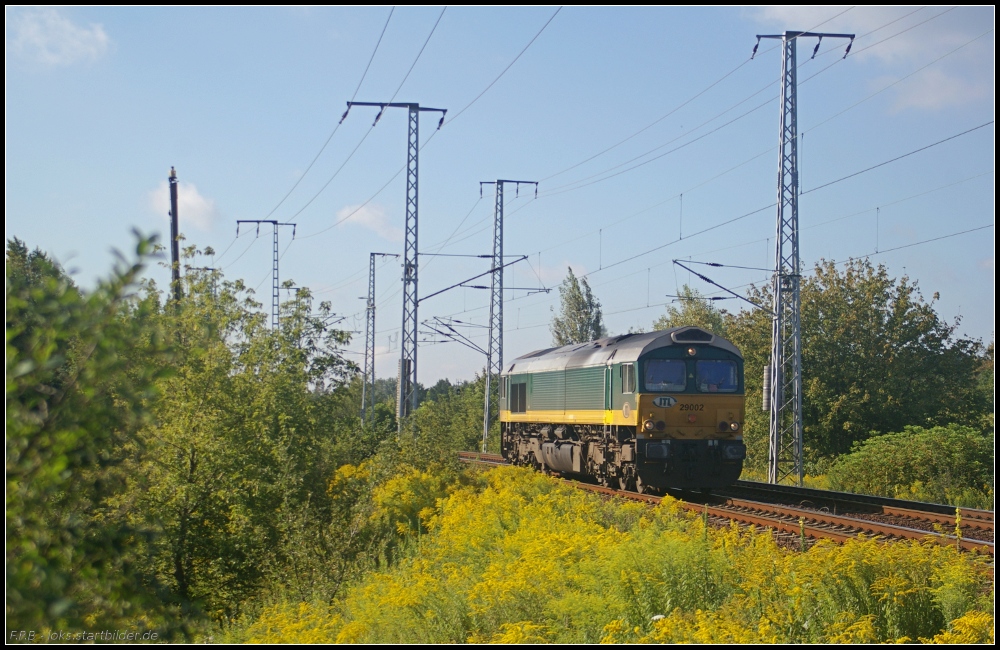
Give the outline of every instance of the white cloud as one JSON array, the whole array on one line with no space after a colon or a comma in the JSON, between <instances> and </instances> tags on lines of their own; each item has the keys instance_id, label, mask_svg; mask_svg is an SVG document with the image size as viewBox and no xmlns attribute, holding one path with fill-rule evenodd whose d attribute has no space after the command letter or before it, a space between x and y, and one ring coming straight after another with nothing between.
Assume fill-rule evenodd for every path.
<instances>
[{"instance_id":1,"label":"white cloud","mask_svg":"<svg viewBox=\"0 0 1000 650\"><path fill-rule=\"evenodd\" d=\"M993 26L995 16L992 7L856 7L847 11L840 7L799 6L795 7L766 7L748 11L750 17L776 33L789 29L858 34L849 60L874 67L886 75L870 85L877 89L927 64L931 66L893 88L892 113L907 109L936 110L978 102L993 95L994 49L992 37L988 36L974 40ZM810 55L815 39L810 39L807 47L799 47L800 63ZM836 41L824 42L821 51L841 45Z\"/></svg>"},{"instance_id":2,"label":"white cloud","mask_svg":"<svg viewBox=\"0 0 1000 650\"><path fill-rule=\"evenodd\" d=\"M978 264L979 268L987 271L994 272L995 270L995 257L992 257L980 260Z\"/></svg>"},{"instance_id":3,"label":"white cloud","mask_svg":"<svg viewBox=\"0 0 1000 650\"><path fill-rule=\"evenodd\" d=\"M386 210L384 206L372 203L364 206L351 205L343 207L337 214L337 221L344 220L348 223L354 223L372 231L384 239L395 242L402 241L403 237L403 230L391 224L386 214Z\"/></svg>"},{"instance_id":4,"label":"white cloud","mask_svg":"<svg viewBox=\"0 0 1000 650\"><path fill-rule=\"evenodd\" d=\"M111 42L102 25L93 23L86 27L78 26L53 8L27 10L8 15L5 33L6 39L6 51L9 55L51 66L62 66L84 61L95 61L108 52Z\"/></svg>"},{"instance_id":5,"label":"white cloud","mask_svg":"<svg viewBox=\"0 0 1000 650\"><path fill-rule=\"evenodd\" d=\"M194 184L179 181L178 186L178 205L179 227L182 233L186 231L186 226L191 225L201 231L208 231L220 216L214 200L201 195ZM147 204L152 211L158 214L169 223L170 198L168 181L164 180L153 190L147 193Z\"/></svg>"}]
</instances>

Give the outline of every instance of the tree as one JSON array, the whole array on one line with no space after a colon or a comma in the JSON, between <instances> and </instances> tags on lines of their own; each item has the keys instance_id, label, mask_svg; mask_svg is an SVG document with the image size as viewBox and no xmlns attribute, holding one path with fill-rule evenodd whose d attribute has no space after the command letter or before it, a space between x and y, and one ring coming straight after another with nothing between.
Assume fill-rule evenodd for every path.
<instances>
[{"instance_id":1,"label":"tree","mask_svg":"<svg viewBox=\"0 0 1000 650\"><path fill-rule=\"evenodd\" d=\"M131 301L130 295L154 242L138 236L137 263L122 262L108 280L89 293L81 292L43 253L31 253L16 239L8 243L7 288L6 516L7 616L9 629L113 629L141 618L160 627L168 617L156 580L142 560L149 528L123 525L106 517L106 503L123 489L116 469L125 461L138 430L151 419L145 401L155 393L155 384L166 375L171 355L162 332L144 327L148 309Z\"/></svg>"},{"instance_id":2,"label":"tree","mask_svg":"<svg viewBox=\"0 0 1000 650\"><path fill-rule=\"evenodd\" d=\"M559 288L561 306L559 315L553 317L551 328L554 345L560 346L586 342L606 336L600 303L593 295L586 278L579 282L570 267L567 276Z\"/></svg>"},{"instance_id":3,"label":"tree","mask_svg":"<svg viewBox=\"0 0 1000 650\"><path fill-rule=\"evenodd\" d=\"M916 283L905 277L898 280L890 277L884 266L875 267L868 261L854 260L840 271L832 261L819 261L812 275L802 278L801 299L804 444L808 460L828 458L850 451L855 443L866 439L876 432L898 431L908 425L927 427L950 424L981 426L993 406L976 373L984 364L981 343L956 336L957 323L947 324L935 313L934 302L925 302ZM771 319L767 310L743 311L732 319L728 331L730 340L743 351L748 402L746 432L749 466L763 467L767 457L767 414L760 411L763 369L770 359ZM750 289L749 298L758 305L771 306L769 287Z\"/></svg>"},{"instance_id":4,"label":"tree","mask_svg":"<svg viewBox=\"0 0 1000 650\"><path fill-rule=\"evenodd\" d=\"M152 521L162 531L152 546L150 563L159 579L181 600L198 602L214 620L232 619L267 593L291 588L302 597L332 597L343 576L324 575L315 564L334 553L329 532L332 505L326 486L340 464L354 457L342 458L342 443L358 431L357 400L351 406L349 418L344 418L335 393L357 370L339 353L349 334L329 327L330 305L322 303L314 314L310 295L304 290L284 305L279 329L271 329L243 282L223 282L218 272L188 271L182 300L159 308L156 319L177 338L174 375L160 382L160 396L149 406L155 419L139 433L142 448L129 462L128 490L115 503L124 522ZM159 293L152 289L145 301L158 308Z\"/></svg>"},{"instance_id":5,"label":"tree","mask_svg":"<svg viewBox=\"0 0 1000 650\"><path fill-rule=\"evenodd\" d=\"M657 319L652 326L654 331L684 326L696 326L726 338L728 312L715 308L714 301L702 295L697 289L693 289L686 284L681 288L679 298L680 306L669 305L666 309L666 314Z\"/></svg>"},{"instance_id":6,"label":"tree","mask_svg":"<svg viewBox=\"0 0 1000 650\"><path fill-rule=\"evenodd\" d=\"M905 425L979 424L979 415L987 410L975 380L981 343L956 336L958 321L950 325L938 317L933 305L937 295L928 303L923 298L916 283L905 276L898 280L889 277L885 266L873 267L869 261L853 261L841 272L831 260L818 262L813 276L804 280L802 293L804 414L806 443L821 455L843 454L874 432L898 431Z\"/></svg>"}]
</instances>

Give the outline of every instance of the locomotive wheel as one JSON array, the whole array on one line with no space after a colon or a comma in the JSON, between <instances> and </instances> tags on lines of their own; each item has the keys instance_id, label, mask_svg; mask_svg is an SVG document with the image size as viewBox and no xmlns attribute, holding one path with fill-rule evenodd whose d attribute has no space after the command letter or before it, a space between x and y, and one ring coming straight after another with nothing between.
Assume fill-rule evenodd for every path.
<instances>
[{"instance_id":1,"label":"locomotive wheel","mask_svg":"<svg viewBox=\"0 0 1000 650\"><path fill-rule=\"evenodd\" d=\"M640 476L637 475L635 479L635 489L634 491L640 494L644 494L649 492L649 488L643 482Z\"/></svg>"}]
</instances>

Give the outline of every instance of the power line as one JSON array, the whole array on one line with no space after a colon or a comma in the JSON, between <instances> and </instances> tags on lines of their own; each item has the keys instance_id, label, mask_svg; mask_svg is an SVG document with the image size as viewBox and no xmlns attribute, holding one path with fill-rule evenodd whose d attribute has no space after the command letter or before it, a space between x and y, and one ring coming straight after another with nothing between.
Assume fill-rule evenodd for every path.
<instances>
[{"instance_id":1,"label":"power line","mask_svg":"<svg viewBox=\"0 0 1000 650\"><path fill-rule=\"evenodd\" d=\"M603 171L567 184L553 188L542 194L543 198L583 188L593 184L598 183L643 166L678 150L739 120L766 105L770 100L762 104L713 130L656 157L642 162L622 171L599 178L601 175L640 159L669 144L679 139L684 136L678 136L659 146L629 160L609 168ZM815 129L843 113L868 100L881 92L913 75L931 65L955 52L988 33L993 30L988 30L987 32L931 62L915 71L867 97L825 120L811 127L810 130ZM734 108L747 101L751 98L769 88L773 83L773 81L751 95L694 128L693 131L705 126ZM941 16L948 12L943 12L937 15L909 28L864 48L866 50L885 42L915 27ZM841 62L841 59L820 70L800 83L805 83L826 71L831 67ZM869 34L897 21L893 21L867 33ZM767 152L763 152L754 157L755 158L765 154ZM799 65L805 65L809 60ZM597 178L590 182L584 182ZM832 48L826 52L832 51Z\"/></svg>"},{"instance_id":2,"label":"power line","mask_svg":"<svg viewBox=\"0 0 1000 650\"><path fill-rule=\"evenodd\" d=\"M843 181L915 154L992 124L992 120L981 125L909 152L878 164L802 192L803 195ZM776 202L767 205L720 223L689 234L683 238L686 240L690 238L725 226L776 206ZM594 274L647 255L679 242L679 238L658 246L646 251L605 266L601 269L595 270L579 277L588 277Z\"/></svg>"},{"instance_id":3,"label":"power line","mask_svg":"<svg viewBox=\"0 0 1000 650\"><path fill-rule=\"evenodd\" d=\"M286 194L265 217L265 219L270 217L284 202L298 186L308 173L326 148L340 127L342 120L335 127L313 159L297 180L292 187ZM372 62L377 52L390 20L394 11L394 7L392 7L387 18L371 56L352 96L352 100L355 98L370 68ZM304 205L293 217L298 215L305 207ZM307 205L313 201L311 199Z\"/></svg>"},{"instance_id":4,"label":"power line","mask_svg":"<svg viewBox=\"0 0 1000 650\"><path fill-rule=\"evenodd\" d=\"M811 131L838 117L844 113L869 100L896 85L915 75L978 40L993 31L993 29L990 29L959 46L887 85L871 94L814 125L807 130ZM801 82L804 83L816 76L816 74ZM832 66L827 67L822 72Z\"/></svg>"},{"instance_id":5,"label":"power line","mask_svg":"<svg viewBox=\"0 0 1000 650\"><path fill-rule=\"evenodd\" d=\"M848 264L851 260L864 259L894 251L909 248L980 231L995 227L995 224L987 224L981 226L931 238L880 251L857 256L852 256L843 261L833 261L833 263L841 265ZM665 306L670 303L661 303L645 306L631 307L614 311L605 312L603 316L608 316ZM723 287L726 292L767 283L771 278L763 278L759 280L727 288ZM549 326L551 324L547 322L513 328L515 331Z\"/></svg>"},{"instance_id":6,"label":"power line","mask_svg":"<svg viewBox=\"0 0 1000 650\"><path fill-rule=\"evenodd\" d=\"M235 259L224 267L222 269L223 271L231 267L245 255L249 250L256 242L259 237L254 237L254 238L243 252Z\"/></svg>"},{"instance_id":7,"label":"power line","mask_svg":"<svg viewBox=\"0 0 1000 650\"><path fill-rule=\"evenodd\" d=\"M648 124L632 134L601 151L571 166L539 180L545 181L560 175L584 164L614 149L644 132L678 111L706 93L720 83L735 73L751 61L750 57L694 95L652 122ZM773 84L773 82L730 108L716 116L713 120L765 90ZM854 8L850 7L843 11L820 23L810 29L814 29L840 16ZM678 138L676 138L661 146L665 146ZM764 52L768 52L778 47L776 46ZM693 128L695 130L701 126Z\"/></svg>"},{"instance_id":8,"label":"power line","mask_svg":"<svg viewBox=\"0 0 1000 650\"><path fill-rule=\"evenodd\" d=\"M442 10L437 19L420 50L403 79L391 97L388 103L392 103L418 62L424 50L429 42L442 18L448 6L445 6ZM356 97L352 97L351 103Z\"/></svg>"},{"instance_id":9,"label":"power line","mask_svg":"<svg viewBox=\"0 0 1000 650\"><path fill-rule=\"evenodd\" d=\"M220 261L232 247L236 242L239 238L238 234L223 251L219 254L213 256L213 263L216 263Z\"/></svg>"},{"instance_id":10,"label":"power line","mask_svg":"<svg viewBox=\"0 0 1000 650\"><path fill-rule=\"evenodd\" d=\"M378 116L375 121L343 162L333 174L313 196L297 211L289 219L297 217L323 193L353 157L370 134L378 121ZM434 33L447 7L445 7L442 11L406 74L389 101L389 104L393 101L414 68ZM350 108L343 115L337 127L345 121ZM353 103L357 95L357 89L348 104L348 108ZM367 205L366 201L358 210ZM350 218L357 210L345 218ZM389 181L395 179L399 172Z\"/></svg>"},{"instance_id":11,"label":"power line","mask_svg":"<svg viewBox=\"0 0 1000 650\"><path fill-rule=\"evenodd\" d=\"M926 150L943 143L957 138L985 127L995 122L991 120L980 125L925 146L859 171L802 192L801 195L803 195L829 186L897 161Z\"/></svg>"},{"instance_id":12,"label":"power line","mask_svg":"<svg viewBox=\"0 0 1000 650\"><path fill-rule=\"evenodd\" d=\"M901 78L888 85L846 108L803 131L803 134L806 130L811 131L824 125L835 118L852 109L864 102L869 100L889 88L912 76L952 54L982 37L993 30L991 29L965 43ZM639 211L629 216L619 220L615 223L621 223L635 216L666 203L677 198L683 194L694 190L750 162L755 159L768 153L774 150L773 146L739 164L697 185L649 207ZM546 251L551 250L591 235L598 231L592 231L592 232L582 235L545 249ZM841 62L841 59L821 70L800 83L804 83L814 78L834 65ZM868 47L873 47L875 45L880 44L904 32L900 32L896 34ZM510 215L512 215L519 210L513 210ZM882 27L867 33L870 34ZM543 192L543 198L548 196ZM942 14L938 14L935 18L939 16L946 12L942 12ZM838 48L831 48L828 52L833 50ZM757 91L756 95L764 89ZM571 188L575 190L580 188ZM765 90L770 84L764 88ZM867 48L858 51L863 51Z\"/></svg>"},{"instance_id":13,"label":"power line","mask_svg":"<svg viewBox=\"0 0 1000 650\"><path fill-rule=\"evenodd\" d=\"M469 108L493 86L513 65L535 41L561 9L560 7L514 59L491 83L470 102L456 113L451 119L447 120L446 124L450 124L456 118ZM359 211L385 190L405 168L405 164L377 191L356 209L330 226L313 234L303 236L299 239L304 239L320 235L341 224ZM421 152L439 131L434 131L420 147Z\"/></svg>"},{"instance_id":14,"label":"power line","mask_svg":"<svg viewBox=\"0 0 1000 650\"><path fill-rule=\"evenodd\" d=\"M548 20L528 43L490 84L471 101L466 106L462 108L450 119L445 124L450 124L481 98L510 69L536 40L558 14L563 7L560 5Z\"/></svg>"}]
</instances>

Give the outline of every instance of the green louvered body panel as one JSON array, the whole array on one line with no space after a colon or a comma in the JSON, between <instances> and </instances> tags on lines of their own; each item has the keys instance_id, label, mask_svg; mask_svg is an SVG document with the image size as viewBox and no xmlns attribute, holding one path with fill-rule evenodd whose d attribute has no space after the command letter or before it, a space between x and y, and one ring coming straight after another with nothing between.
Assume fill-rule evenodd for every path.
<instances>
[{"instance_id":1,"label":"green louvered body panel","mask_svg":"<svg viewBox=\"0 0 1000 650\"><path fill-rule=\"evenodd\" d=\"M565 375L564 371L538 373L530 375L530 379L528 403L530 410L563 411L565 407Z\"/></svg>"},{"instance_id":2,"label":"green louvered body panel","mask_svg":"<svg viewBox=\"0 0 1000 650\"><path fill-rule=\"evenodd\" d=\"M594 367L568 369L565 373L565 392L566 396L565 407L566 411L577 410L604 410L605 404L605 397L604 387L605 371L603 365Z\"/></svg>"}]
</instances>

